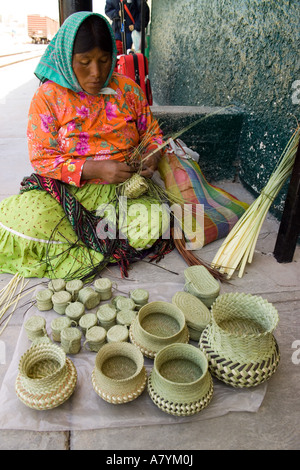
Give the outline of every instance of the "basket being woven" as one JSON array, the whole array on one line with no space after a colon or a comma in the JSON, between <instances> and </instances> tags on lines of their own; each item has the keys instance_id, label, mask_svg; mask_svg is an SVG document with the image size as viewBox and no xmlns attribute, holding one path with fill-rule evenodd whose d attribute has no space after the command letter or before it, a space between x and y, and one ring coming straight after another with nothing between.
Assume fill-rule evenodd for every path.
<instances>
[{"instance_id":1,"label":"basket being woven","mask_svg":"<svg viewBox=\"0 0 300 470\"><path fill-rule=\"evenodd\" d=\"M274 373L278 366L280 357L278 346L273 334L279 320L278 313L274 306L261 297L242 293L231 293L220 295L211 308L212 321L202 333L199 344L207 356L212 374L225 382L237 387L245 387L258 385L266 380Z\"/></svg>"},{"instance_id":2,"label":"basket being woven","mask_svg":"<svg viewBox=\"0 0 300 470\"><path fill-rule=\"evenodd\" d=\"M187 343L189 340L189 334L184 315L178 307L168 302L162 301L155 301L142 306L130 327L129 332L130 341L137 346L146 357L153 358L157 352L168 344L177 343Z\"/></svg>"},{"instance_id":3,"label":"basket being woven","mask_svg":"<svg viewBox=\"0 0 300 470\"><path fill-rule=\"evenodd\" d=\"M197 348L189 344L171 344L158 352L154 360L154 365L148 380L148 393L155 404L163 411L169 414L180 416L187 416L195 414L199 412L209 404L213 395L213 385L212 378L208 370L208 364L205 355Z\"/></svg>"},{"instance_id":4,"label":"basket being woven","mask_svg":"<svg viewBox=\"0 0 300 470\"><path fill-rule=\"evenodd\" d=\"M220 291L220 284L211 274L204 266L196 265L195 266L191 266L184 270L185 282L184 290L199 298L209 309L213 303L218 296Z\"/></svg>"},{"instance_id":5,"label":"basket being woven","mask_svg":"<svg viewBox=\"0 0 300 470\"><path fill-rule=\"evenodd\" d=\"M39 410L43 410L55 408L65 402L72 394L75 388L77 380L77 372L73 363L66 355L62 348L50 342L46 342L33 345L21 358L19 364L19 370L15 384L15 390L18 397L25 405L31 408Z\"/></svg>"},{"instance_id":6,"label":"basket being woven","mask_svg":"<svg viewBox=\"0 0 300 470\"><path fill-rule=\"evenodd\" d=\"M92 382L95 392L104 400L113 404L123 404L134 400L144 391L147 381L147 376L144 364L144 359L142 353L133 345L127 342L119 342L115 343L109 343L103 346L97 354L94 368L92 374Z\"/></svg>"},{"instance_id":7,"label":"basket being woven","mask_svg":"<svg viewBox=\"0 0 300 470\"><path fill-rule=\"evenodd\" d=\"M134 199L139 197L147 192L149 188L148 184L145 178L137 173L134 173L132 177L125 181L123 185L122 192L123 196L127 197L131 199Z\"/></svg>"}]
</instances>

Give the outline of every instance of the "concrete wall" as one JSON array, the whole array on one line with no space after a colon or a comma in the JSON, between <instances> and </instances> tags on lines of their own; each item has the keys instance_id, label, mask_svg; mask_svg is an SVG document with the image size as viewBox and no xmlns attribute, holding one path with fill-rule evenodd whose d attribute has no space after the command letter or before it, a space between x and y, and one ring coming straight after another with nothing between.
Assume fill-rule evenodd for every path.
<instances>
[{"instance_id":1,"label":"concrete wall","mask_svg":"<svg viewBox=\"0 0 300 470\"><path fill-rule=\"evenodd\" d=\"M265 185L297 122L295 117L300 118L300 91L293 87L299 87L300 73L299 47L300 1L293 0L152 0L152 14L150 38L150 71L155 101L158 105L177 106L197 106L220 107L233 105L239 109L244 116L237 157L240 164L240 176L242 181L257 194ZM281 212L285 194L285 189L276 205Z\"/></svg>"}]
</instances>

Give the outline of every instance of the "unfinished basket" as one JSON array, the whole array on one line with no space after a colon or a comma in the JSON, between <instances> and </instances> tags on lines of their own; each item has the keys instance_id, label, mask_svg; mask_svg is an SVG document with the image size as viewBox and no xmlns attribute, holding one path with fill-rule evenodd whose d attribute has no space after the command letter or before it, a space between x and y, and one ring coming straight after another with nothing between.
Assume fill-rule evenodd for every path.
<instances>
[{"instance_id":1,"label":"unfinished basket","mask_svg":"<svg viewBox=\"0 0 300 470\"><path fill-rule=\"evenodd\" d=\"M134 199L139 197L148 191L149 187L146 179L142 176L137 173L134 173L132 177L125 181L123 185L122 191L122 195L129 198Z\"/></svg>"},{"instance_id":2,"label":"unfinished basket","mask_svg":"<svg viewBox=\"0 0 300 470\"><path fill-rule=\"evenodd\" d=\"M278 346L273 334L279 320L277 311L271 303L259 296L240 293L231 293L220 295L211 308L212 320L201 336L199 345L207 355L212 373L225 382L237 387L244 387L257 385L268 379L278 367L280 356Z\"/></svg>"},{"instance_id":3,"label":"unfinished basket","mask_svg":"<svg viewBox=\"0 0 300 470\"><path fill-rule=\"evenodd\" d=\"M211 274L204 266L196 265L195 266L191 266L184 270L185 282L184 290L199 298L209 309L213 303L218 296L220 291L220 284Z\"/></svg>"},{"instance_id":4,"label":"unfinished basket","mask_svg":"<svg viewBox=\"0 0 300 470\"><path fill-rule=\"evenodd\" d=\"M178 307L170 303L163 301L155 301L147 304L140 309L136 318L131 325L129 331L130 341L137 346L146 357L154 358L157 352L166 346L172 343L187 343L189 340L189 334L184 315Z\"/></svg>"},{"instance_id":5,"label":"unfinished basket","mask_svg":"<svg viewBox=\"0 0 300 470\"><path fill-rule=\"evenodd\" d=\"M199 341L201 333L210 321L211 315L210 311L202 301L193 295L187 292L183 292L179 291L172 298L172 303L178 307L184 314L189 331L190 339L195 341Z\"/></svg>"},{"instance_id":6,"label":"unfinished basket","mask_svg":"<svg viewBox=\"0 0 300 470\"><path fill-rule=\"evenodd\" d=\"M144 359L142 353L132 344L125 342L120 342L116 343L109 343L103 346L97 354L94 368L92 374L92 382L95 392L104 400L113 404L123 404L134 400L144 391L147 381L147 376L144 364Z\"/></svg>"},{"instance_id":7,"label":"unfinished basket","mask_svg":"<svg viewBox=\"0 0 300 470\"><path fill-rule=\"evenodd\" d=\"M148 380L148 392L153 402L164 412L177 416L189 416L197 413L207 407L211 400L213 395L213 385L212 378L208 370L208 364L205 356L200 349L188 344L172 344L164 348L158 352L154 360L154 365Z\"/></svg>"},{"instance_id":8,"label":"unfinished basket","mask_svg":"<svg viewBox=\"0 0 300 470\"><path fill-rule=\"evenodd\" d=\"M73 394L77 380L77 372L73 363L66 355L62 348L50 342L33 345L21 358L19 364L19 369L15 385L15 390L18 397L25 405L31 408L39 410L43 410L55 408L65 402Z\"/></svg>"}]
</instances>

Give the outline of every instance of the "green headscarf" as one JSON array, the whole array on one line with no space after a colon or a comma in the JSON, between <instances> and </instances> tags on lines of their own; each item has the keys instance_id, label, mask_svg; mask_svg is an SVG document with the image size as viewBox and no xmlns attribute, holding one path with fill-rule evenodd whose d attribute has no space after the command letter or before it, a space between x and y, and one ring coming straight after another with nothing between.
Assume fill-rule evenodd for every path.
<instances>
[{"instance_id":1,"label":"green headscarf","mask_svg":"<svg viewBox=\"0 0 300 470\"><path fill-rule=\"evenodd\" d=\"M38 79L42 81L50 80L62 86L77 92L83 91L77 79L72 66L73 45L79 27L86 18L92 15L98 16L105 21L109 29L112 40L113 49L112 58L112 67L105 83L100 93L110 93L112 90L105 88L108 84L115 67L117 52L116 44L114 34L110 25L106 18L99 14L85 11L80 11L69 16L64 22L54 37L49 44L34 72Z\"/></svg>"}]
</instances>

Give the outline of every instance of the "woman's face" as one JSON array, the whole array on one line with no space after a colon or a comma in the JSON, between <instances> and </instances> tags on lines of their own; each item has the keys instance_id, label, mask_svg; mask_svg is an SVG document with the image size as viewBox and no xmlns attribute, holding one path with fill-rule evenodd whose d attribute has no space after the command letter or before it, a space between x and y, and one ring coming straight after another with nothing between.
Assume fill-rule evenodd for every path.
<instances>
[{"instance_id":1,"label":"woman's face","mask_svg":"<svg viewBox=\"0 0 300 470\"><path fill-rule=\"evenodd\" d=\"M74 54L72 62L73 69L78 81L83 90L88 93L94 95L98 95L104 84L111 69L112 59L110 52L102 51L100 48L96 47L87 52Z\"/></svg>"}]
</instances>

